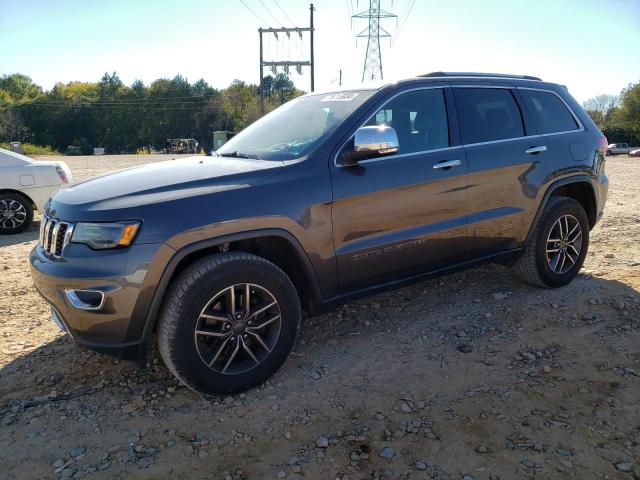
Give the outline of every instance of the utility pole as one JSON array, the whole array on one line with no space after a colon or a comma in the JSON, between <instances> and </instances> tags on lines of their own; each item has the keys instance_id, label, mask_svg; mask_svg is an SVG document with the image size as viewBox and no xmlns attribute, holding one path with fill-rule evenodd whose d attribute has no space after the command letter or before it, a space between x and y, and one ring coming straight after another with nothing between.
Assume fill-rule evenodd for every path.
<instances>
[{"instance_id":1,"label":"utility pole","mask_svg":"<svg viewBox=\"0 0 640 480\"><path fill-rule=\"evenodd\" d=\"M392 37L381 25L381 20L389 18L397 18L397 15L380 9L380 0L369 0L369 9L352 16L352 18L368 20L368 26L355 37L360 38L367 38L367 48L363 70L362 81L364 82L365 78L372 80L383 79L383 72L380 45L380 38Z\"/></svg>"},{"instance_id":2,"label":"utility pole","mask_svg":"<svg viewBox=\"0 0 640 480\"><path fill-rule=\"evenodd\" d=\"M314 92L315 63L314 56L314 7L312 3L310 5L310 23L309 27L295 27L265 28L259 28L260 60L260 85L259 89L260 95L260 111L263 116L265 112L264 99L264 67L270 67L272 68L283 67L288 74L290 67L295 67L300 74L302 67L310 66L310 91ZM278 40L278 33L285 33L289 39L292 33L297 33L302 40L303 32L310 32L310 55L308 59L281 61L283 60L267 61L264 60L263 46L263 34L268 33L272 33Z\"/></svg>"},{"instance_id":3,"label":"utility pole","mask_svg":"<svg viewBox=\"0 0 640 480\"><path fill-rule=\"evenodd\" d=\"M259 85L260 105L260 111L261 115L264 115L264 84L263 77L264 79L263 70L264 65L263 58L263 45L262 32L262 28L259 28L259 34L260 56L260 71L259 75L260 81Z\"/></svg>"},{"instance_id":4,"label":"utility pole","mask_svg":"<svg viewBox=\"0 0 640 480\"><path fill-rule=\"evenodd\" d=\"M311 62L310 69L311 83L310 88L311 86L311 92L315 91L314 90L314 75L315 71L314 58L314 7L312 2L310 5L310 64Z\"/></svg>"}]
</instances>

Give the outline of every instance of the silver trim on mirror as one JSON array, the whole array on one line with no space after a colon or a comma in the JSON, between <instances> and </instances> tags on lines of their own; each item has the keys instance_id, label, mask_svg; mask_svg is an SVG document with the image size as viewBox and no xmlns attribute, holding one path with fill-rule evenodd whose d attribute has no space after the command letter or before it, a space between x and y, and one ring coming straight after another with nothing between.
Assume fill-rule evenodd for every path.
<instances>
[{"instance_id":1,"label":"silver trim on mirror","mask_svg":"<svg viewBox=\"0 0 640 480\"><path fill-rule=\"evenodd\" d=\"M356 131L354 139L354 151L361 153L372 152L374 156L391 154L399 152L399 143L396 131L393 127L383 125L378 126L365 126L361 127Z\"/></svg>"}]
</instances>

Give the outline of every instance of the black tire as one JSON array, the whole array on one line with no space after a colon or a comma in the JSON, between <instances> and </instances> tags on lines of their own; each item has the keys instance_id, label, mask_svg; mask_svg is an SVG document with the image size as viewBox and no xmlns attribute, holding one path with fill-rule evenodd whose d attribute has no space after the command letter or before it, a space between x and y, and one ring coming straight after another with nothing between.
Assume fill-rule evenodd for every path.
<instances>
[{"instance_id":1,"label":"black tire","mask_svg":"<svg viewBox=\"0 0 640 480\"><path fill-rule=\"evenodd\" d=\"M21 194L12 192L0 193L0 234L17 234L23 232L32 224L34 213L31 201ZM10 219L2 214L6 210L10 210L14 212ZM18 210L20 213L18 216Z\"/></svg>"},{"instance_id":2,"label":"black tire","mask_svg":"<svg viewBox=\"0 0 640 480\"><path fill-rule=\"evenodd\" d=\"M300 302L295 288L288 276L277 266L261 257L243 252L226 252L203 258L187 268L173 281L168 291L159 320L158 333L158 344L160 353L167 366L182 383L200 394L209 395L239 392L255 387L271 377L285 361L294 346L301 317ZM206 364L196 344L199 337L195 333L202 320L201 314L215 295L236 284L251 284L267 290L275 300L280 313L279 330L269 353L262 351L265 357L248 371L234 374L216 372ZM245 344L238 333L237 340Z\"/></svg>"},{"instance_id":3,"label":"black tire","mask_svg":"<svg viewBox=\"0 0 640 480\"><path fill-rule=\"evenodd\" d=\"M529 239L525 244L523 253L516 262L515 269L522 280L532 285L550 288L560 287L567 284L576 276L583 264L588 249L589 239L589 223L587 215L582 205L574 199L557 196L551 196L548 201ZM547 256L547 240L552 229L558 220L568 214L577 220L581 229L581 247L576 261L566 272L558 273L552 269Z\"/></svg>"}]
</instances>

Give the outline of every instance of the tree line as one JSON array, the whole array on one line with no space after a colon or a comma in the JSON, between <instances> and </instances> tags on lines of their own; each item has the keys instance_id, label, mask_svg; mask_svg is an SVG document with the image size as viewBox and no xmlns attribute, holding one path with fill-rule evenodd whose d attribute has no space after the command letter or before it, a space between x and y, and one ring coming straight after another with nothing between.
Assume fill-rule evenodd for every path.
<instances>
[{"instance_id":1,"label":"tree line","mask_svg":"<svg viewBox=\"0 0 640 480\"><path fill-rule=\"evenodd\" d=\"M0 142L17 141L45 146L64 152L71 146L85 154L92 153L93 147L104 147L108 153L131 153L141 149L155 148L159 150L167 147L167 138L195 138L206 151L212 147L212 132L218 130L238 131L259 118L259 87L236 79L226 89L215 89L202 79L192 83L180 75L170 79L157 79L148 86L138 79L128 86L114 73L104 73L99 82L81 82L59 83L47 92L23 74L1 75L0 80ZM265 110L269 111L304 92L297 89L285 73L264 78Z\"/></svg>"},{"instance_id":2,"label":"tree line","mask_svg":"<svg viewBox=\"0 0 640 480\"><path fill-rule=\"evenodd\" d=\"M607 138L610 143L627 143L634 146L640 146L640 83L631 84L621 91L620 95L613 95L603 94L590 99L583 103L584 108Z\"/></svg>"},{"instance_id":3,"label":"tree line","mask_svg":"<svg viewBox=\"0 0 640 480\"><path fill-rule=\"evenodd\" d=\"M43 146L47 145L58 151L64 152L71 146L83 153L91 153L94 147L104 147L108 153L131 153L141 149L162 149L167 147L167 138L195 138L206 151L212 147L212 132L216 130L238 131L259 118L259 86L236 80L225 89L215 89L202 79L192 83L180 75L170 79L158 79L147 86L139 79L127 87L115 72L104 74L99 82L81 82L59 83L46 92L26 75L18 74L0 76L0 143L15 141ZM618 95L600 95L584 102L583 106L611 143L624 142L640 146L640 83L631 84ZM265 108L269 111L301 93L285 73L264 78Z\"/></svg>"}]
</instances>

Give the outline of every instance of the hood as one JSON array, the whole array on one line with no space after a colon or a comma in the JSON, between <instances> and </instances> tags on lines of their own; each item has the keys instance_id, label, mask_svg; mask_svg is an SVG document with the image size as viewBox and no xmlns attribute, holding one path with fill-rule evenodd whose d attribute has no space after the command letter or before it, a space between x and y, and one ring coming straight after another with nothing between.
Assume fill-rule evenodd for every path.
<instances>
[{"instance_id":1,"label":"hood","mask_svg":"<svg viewBox=\"0 0 640 480\"><path fill-rule=\"evenodd\" d=\"M276 174L283 168L282 162L251 159L196 156L160 162L119 171L82 182L60 190L52 197L49 211L54 216L61 213L54 210L66 210L69 206L75 210L79 207L85 212L132 208L227 190L246 187L257 181Z\"/></svg>"}]
</instances>

